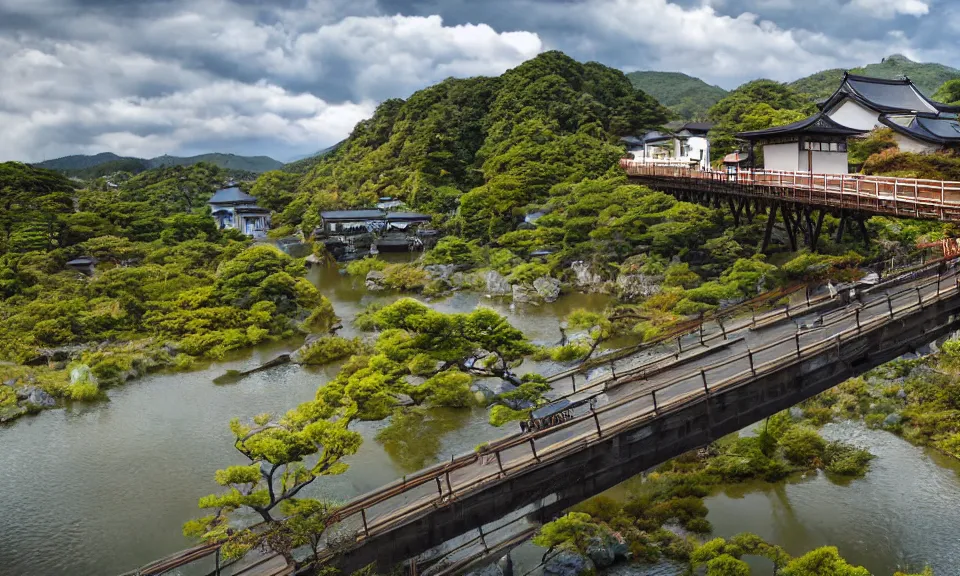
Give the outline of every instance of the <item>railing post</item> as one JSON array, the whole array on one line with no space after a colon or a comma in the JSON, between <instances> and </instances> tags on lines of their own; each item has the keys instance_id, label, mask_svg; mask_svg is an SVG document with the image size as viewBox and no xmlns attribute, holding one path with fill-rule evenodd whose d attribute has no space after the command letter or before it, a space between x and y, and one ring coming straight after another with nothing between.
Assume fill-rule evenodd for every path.
<instances>
[{"instance_id":1,"label":"railing post","mask_svg":"<svg viewBox=\"0 0 960 576\"><path fill-rule=\"evenodd\" d=\"M703 383L704 389L706 393L709 393L709 389L707 384L707 380L705 374L705 370L701 368L700 372Z\"/></svg>"},{"instance_id":2,"label":"railing post","mask_svg":"<svg viewBox=\"0 0 960 576\"><path fill-rule=\"evenodd\" d=\"M652 391L651 396L653 401L653 405L655 414L658 414L658 409L656 397L656 390Z\"/></svg>"},{"instance_id":3,"label":"railing post","mask_svg":"<svg viewBox=\"0 0 960 576\"><path fill-rule=\"evenodd\" d=\"M614 361L615 360L611 360L610 362L610 366L611 376L615 379L616 377Z\"/></svg>"},{"instance_id":4,"label":"railing post","mask_svg":"<svg viewBox=\"0 0 960 576\"><path fill-rule=\"evenodd\" d=\"M590 410L594 417L597 430L599 439L600 438L602 438L602 430L600 425L598 416L595 410L593 405L591 403Z\"/></svg>"},{"instance_id":5,"label":"railing post","mask_svg":"<svg viewBox=\"0 0 960 576\"><path fill-rule=\"evenodd\" d=\"M364 531L364 535L369 537L369 532L366 515L365 510L365 508L361 508L361 514Z\"/></svg>"},{"instance_id":6,"label":"railing post","mask_svg":"<svg viewBox=\"0 0 960 576\"><path fill-rule=\"evenodd\" d=\"M498 468L501 474L505 474L502 463L500 451L499 449L495 451L495 452Z\"/></svg>"},{"instance_id":7,"label":"railing post","mask_svg":"<svg viewBox=\"0 0 960 576\"><path fill-rule=\"evenodd\" d=\"M888 306L890 314L890 317L893 318L894 314L894 312L890 295L888 293L887 298Z\"/></svg>"},{"instance_id":8,"label":"railing post","mask_svg":"<svg viewBox=\"0 0 960 576\"><path fill-rule=\"evenodd\" d=\"M855 316L857 328L857 334L859 335L861 332L860 317L859 319L861 309L857 308L855 311Z\"/></svg>"},{"instance_id":9,"label":"railing post","mask_svg":"<svg viewBox=\"0 0 960 576\"><path fill-rule=\"evenodd\" d=\"M576 392L576 381L575 374L571 374L571 379L573 392Z\"/></svg>"},{"instance_id":10,"label":"railing post","mask_svg":"<svg viewBox=\"0 0 960 576\"><path fill-rule=\"evenodd\" d=\"M918 304L921 310L923 309L923 304L922 299L921 288L917 285L916 289L918 297Z\"/></svg>"},{"instance_id":11,"label":"railing post","mask_svg":"<svg viewBox=\"0 0 960 576\"><path fill-rule=\"evenodd\" d=\"M538 455L537 454L533 437L532 436L529 440L529 442L530 446L535 459L539 462L540 460Z\"/></svg>"},{"instance_id":12,"label":"railing post","mask_svg":"<svg viewBox=\"0 0 960 576\"><path fill-rule=\"evenodd\" d=\"M452 497L453 493L451 483L450 477L450 473L448 470L445 475L445 478L449 495Z\"/></svg>"},{"instance_id":13,"label":"railing post","mask_svg":"<svg viewBox=\"0 0 960 576\"><path fill-rule=\"evenodd\" d=\"M752 351L748 349L748 356L750 368L751 372L753 376L756 376L756 372L754 364L753 355Z\"/></svg>"},{"instance_id":14,"label":"railing post","mask_svg":"<svg viewBox=\"0 0 960 576\"><path fill-rule=\"evenodd\" d=\"M677 338L678 349L681 353L682 351L682 343L681 338L679 335Z\"/></svg>"},{"instance_id":15,"label":"railing post","mask_svg":"<svg viewBox=\"0 0 960 576\"><path fill-rule=\"evenodd\" d=\"M215 554L215 569L214 576L220 576L221 572L220 571L221 568L220 563L221 558L220 557L220 553L221 549L218 547Z\"/></svg>"},{"instance_id":16,"label":"railing post","mask_svg":"<svg viewBox=\"0 0 960 576\"><path fill-rule=\"evenodd\" d=\"M795 335L795 340L797 348L797 352L798 360L801 356L800 347L800 342L799 338L800 334L799 330L798 330Z\"/></svg>"},{"instance_id":17,"label":"railing post","mask_svg":"<svg viewBox=\"0 0 960 576\"><path fill-rule=\"evenodd\" d=\"M443 496L443 492L442 483L440 477L436 477L435 479L437 483L439 495L442 497Z\"/></svg>"}]
</instances>

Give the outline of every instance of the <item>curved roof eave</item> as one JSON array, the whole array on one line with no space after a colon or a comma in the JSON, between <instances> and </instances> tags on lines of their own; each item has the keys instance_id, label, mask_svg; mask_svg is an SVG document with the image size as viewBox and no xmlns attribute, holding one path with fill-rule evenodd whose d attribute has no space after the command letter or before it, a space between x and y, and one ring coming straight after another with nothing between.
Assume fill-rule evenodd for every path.
<instances>
[{"instance_id":1,"label":"curved roof eave","mask_svg":"<svg viewBox=\"0 0 960 576\"><path fill-rule=\"evenodd\" d=\"M894 122L886 117L886 114L879 117L880 122L892 129L896 132L914 139L930 143L941 145L945 145L947 141L923 129L913 130Z\"/></svg>"}]
</instances>

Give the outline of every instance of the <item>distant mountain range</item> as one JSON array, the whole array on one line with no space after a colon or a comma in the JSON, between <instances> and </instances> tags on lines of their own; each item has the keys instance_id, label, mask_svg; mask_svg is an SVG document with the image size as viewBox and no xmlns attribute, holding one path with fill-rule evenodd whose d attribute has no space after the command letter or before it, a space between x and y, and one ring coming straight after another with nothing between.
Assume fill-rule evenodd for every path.
<instances>
[{"instance_id":1,"label":"distant mountain range","mask_svg":"<svg viewBox=\"0 0 960 576\"><path fill-rule=\"evenodd\" d=\"M626 74L634 87L642 90L659 101L663 105L684 119L691 120L705 119L707 110L717 102L726 96L728 92L722 88L709 84L698 78L681 73L673 72L640 71Z\"/></svg>"},{"instance_id":2,"label":"distant mountain range","mask_svg":"<svg viewBox=\"0 0 960 576\"><path fill-rule=\"evenodd\" d=\"M729 93L721 87L711 85L698 78L675 72L633 72L626 75L634 86L652 96L684 120L704 120L710 107ZM855 74L892 79L906 75L928 96L933 94L946 82L960 77L960 70L937 63L917 63L900 54L894 54L877 63L849 70ZM798 92L809 95L811 101L829 97L837 88L845 70L839 69L829 69L786 84Z\"/></svg>"},{"instance_id":3,"label":"distant mountain range","mask_svg":"<svg viewBox=\"0 0 960 576\"><path fill-rule=\"evenodd\" d=\"M210 163L229 170L258 173L284 168L284 164L267 156L241 156L230 154L212 153L189 157L178 157L166 155L150 159L124 157L111 153L101 153L94 155L75 155L49 160L34 164L35 166L61 172L69 176L84 178L95 178L112 174L119 171L137 173L154 168L166 166L188 166L203 162Z\"/></svg>"}]
</instances>

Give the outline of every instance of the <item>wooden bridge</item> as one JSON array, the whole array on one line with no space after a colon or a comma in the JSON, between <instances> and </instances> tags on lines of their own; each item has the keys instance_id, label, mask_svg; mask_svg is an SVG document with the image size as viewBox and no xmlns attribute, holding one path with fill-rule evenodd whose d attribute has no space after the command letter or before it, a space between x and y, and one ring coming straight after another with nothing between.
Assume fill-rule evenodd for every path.
<instances>
[{"instance_id":1,"label":"wooden bridge","mask_svg":"<svg viewBox=\"0 0 960 576\"><path fill-rule=\"evenodd\" d=\"M960 222L960 182L943 181L850 174L821 174L806 172L786 172L766 170L705 171L673 166L664 166L624 159L620 164L631 180L675 195L680 199L719 207L728 206L738 226L743 218L753 221L753 217L767 213L767 226L761 251L767 250L778 211L782 216L792 249L797 250L800 236L815 251L822 228L824 215L830 212L841 219L836 239L841 241L847 221L857 224L866 242L867 232L863 219L875 215Z\"/></svg>"},{"instance_id":2,"label":"wooden bridge","mask_svg":"<svg viewBox=\"0 0 960 576\"><path fill-rule=\"evenodd\" d=\"M416 557L452 541L459 559L508 547L532 531L528 526L518 534L516 524L522 517L546 521L563 510L671 458L747 426L960 327L960 284L955 270L942 261L867 290L852 302L846 292L818 298L805 297L760 315L748 311L736 319L713 318L661 342L659 346L614 367L597 378L574 372L557 376L554 387L565 398L595 395L600 401L583 414L547 430L508 436L479 450L415 473L344 504L331 519L321 560L336 562L347 574L375 561L383 567ZM134 575L184 574L253 575L282 573L271 570L194 570L192 566L202 559L212 567L216 546L204 546L130 573Z\"/></svg>"}]
</instances>

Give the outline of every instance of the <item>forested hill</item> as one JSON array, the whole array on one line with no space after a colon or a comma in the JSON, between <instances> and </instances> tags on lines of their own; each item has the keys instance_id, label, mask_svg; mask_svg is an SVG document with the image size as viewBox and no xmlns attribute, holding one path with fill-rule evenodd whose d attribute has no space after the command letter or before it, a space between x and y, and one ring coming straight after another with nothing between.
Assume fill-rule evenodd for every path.
<instances>
[{"instance_id":1,"label":"forested hill","mask_svg":"<svg viewBox=\"0 0 960 576\"><path fill-rule=\"evenodd\" d=\"M708 84L699 78L676 72L637 71L627 74L628 78L635 87L647 93L682 118L688 120L705 120L708 109L727 95L727 91L717 86Z\"/></svg>"},{"instance_id":2,"label":"forested hill","mask_svg":"<svg viewBox=\"0 0 960 576\"><path fill-rule=\"evenodd\" d=\"M885 58L880 62L848 70L853 74L892 79L902 76L908 76L927 96L932 95L945 83L950 80L960 78L960 70L937 63L917 63L902 55L896 54ZM814 99L827 98L836 90L843 75L843 69L829 69L792 82L788 85L798 92L808 94Z\"/></svg>"},{"instance_id":3,"label":"forested hill","mask_svg":"<svg viewBox=\"0 0 960 576\"><path fill-rule=\"evenodd\" d=\"M259 197L280 198L289 193L294 198L274 223L303 224L307 230L318 223L320 209L372 206L381 195L404 199L412 208L440 215L459 209L458 219L446 221L464 236L486 240L513 229L522 219L527 207L547 200L553 185L600 176L614 169L623 152L617 138L665 123L669 112L648 95L634 88L622 72L596 63L582 64L556 51L544 53L496 78L449 79L402 100L387 100L379 106L373 117L358 124L346 142L300 179L289 174L264 176L252 192Z\"/></svg>"},{"instance_id":4,"label":"forested hill","mask_svg":"<svg viewBox=\"0 0 960 576\"><path fill-rule=\"evenodd\" d=\"M188 157L162 156L150 159L130 157L122 157L112 153L102 153L95 155L76 155L47 160L33 165L38 167L58 171L68 176L86 179L91 179L109 175L118 172L128 172L136 174L150 169L167 166L192 166L201 162L214 165L231 171L259 173L282 168L282 163L266 156L251 157L216 153Z\"/></svg>"}]
</instances>

